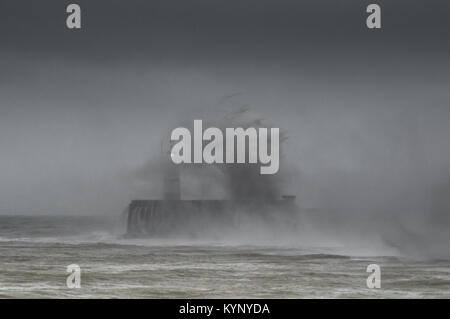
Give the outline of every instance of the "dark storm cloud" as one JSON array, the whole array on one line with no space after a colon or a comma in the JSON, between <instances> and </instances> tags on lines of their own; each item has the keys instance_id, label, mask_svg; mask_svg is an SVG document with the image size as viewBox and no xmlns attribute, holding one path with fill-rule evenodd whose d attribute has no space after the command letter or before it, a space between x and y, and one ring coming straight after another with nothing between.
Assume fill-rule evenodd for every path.
<instances>
[{"instance_id":1,"label":"dark storm cloud","mask_svg":"<svg viewBox=\"0 0 450 319\"><path fill-rule=\"evenodd\" d=\"M124 62L138 58L158 63L172 63L187 64L199 62L208 63L264 60L271 63L296 63L300 55L328 57L334 55L344 57L355 52L371 55L388 50L405 52L442 49L448 50L449 46L447 39L450 23L448 17L450 6L449 1L378 1L382 8L383 30L371 31L365 27L366 7L371 2L355 0L350 1L312 0L305 1L283 0L245 0L241 1L209 0L182 1L178 0L136 1L74 1L82 6L82 30L71 31L65 28L65 8L69 1L44 0L40 1L2 0L0 12L0 31L2 51L14 53L30 53L101 61L111 59Z\"/></svg>"}]
</instances>

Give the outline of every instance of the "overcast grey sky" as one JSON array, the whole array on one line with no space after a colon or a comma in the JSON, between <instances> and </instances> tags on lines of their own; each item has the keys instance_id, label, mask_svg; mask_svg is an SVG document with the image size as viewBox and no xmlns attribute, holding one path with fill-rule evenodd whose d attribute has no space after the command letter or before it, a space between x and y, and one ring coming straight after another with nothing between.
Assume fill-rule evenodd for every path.
<instances>
[{"instance_id":1,"label":"overcast grey sky","mask_svg":"<svg viewBox=\"0 0 450 319\"><path fill-rule=\"evenodd\" d=\"M134 179L134 172L160 151L160 139L182 116L196 114L195 110L214 108L222 96L237 92L236 102L250 105L253 111L263 115L289 133L288 159L297 164L303 178L299 194L306 206L341 205L358 189L358 205L369 206L394 198L408 199L426 188L440 190L426 196L450 192L450 40L450 3L446 1L376 1L382 7L382 30L368 30L365 25L367 1L207 0L177 1L173 0L129 1L74 1L82 7L82 30L68 30L65 26L67 1L40 1L0 0L0 213L103 213L120 211L132 198L146 196L147 188Z\"/></svg>"}]
</instances>

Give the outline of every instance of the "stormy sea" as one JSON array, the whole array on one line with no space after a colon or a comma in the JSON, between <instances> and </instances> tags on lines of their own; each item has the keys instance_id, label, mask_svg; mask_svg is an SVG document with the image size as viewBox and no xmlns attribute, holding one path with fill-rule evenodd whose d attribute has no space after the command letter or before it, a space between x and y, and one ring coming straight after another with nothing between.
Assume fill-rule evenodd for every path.
<instances>
[{"instance_id":1,"label":"stormy sea","mask_svg":"<svg viewBox=\"0 0 450 319\"><path fill-rule=\"evenodd\" d=\"M326 245L304 245L296 241L288 242L278 245L276 241L253 241L214 239L158 239L146 238L136 239L126 238L123 218L51 216L0 216L0 298L241 298L450 298L450 259L416 258L406 257L391 249L366 249L358 246ZM381 269L381 288L369 289L366 281L370 274L366 271L369 264L378 264ZM69 289L66 282L68 276L67 265L77 264L81 268L80 288Z\"/></svg>"}]
</instances>

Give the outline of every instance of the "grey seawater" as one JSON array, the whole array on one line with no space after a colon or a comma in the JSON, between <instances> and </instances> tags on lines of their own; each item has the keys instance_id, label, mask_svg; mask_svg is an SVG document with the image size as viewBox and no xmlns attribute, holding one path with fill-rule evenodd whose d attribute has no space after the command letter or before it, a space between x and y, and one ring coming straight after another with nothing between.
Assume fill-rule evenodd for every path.
<instances>
[{"instance_id":1,"label":"grey seawater","mask_svg":"<svg viewBox=\"0 0 450 319\"><path fill-rule=\"evenodd\" d=\"M450 298L450 260L413 260L396 256L359 256L336 248L291 246L227 244L223 242L186 241L146 239L123 239L124 225L113 219L86 217L16 217L0 216L0 298L7 298L438 298ZM380 264L382 271L382 289L369 289L366 285L366 267L372 263ZM66 266L77 263L81 268L81 289L69 289L66 285Z\"/></svg>"}]
</instances>

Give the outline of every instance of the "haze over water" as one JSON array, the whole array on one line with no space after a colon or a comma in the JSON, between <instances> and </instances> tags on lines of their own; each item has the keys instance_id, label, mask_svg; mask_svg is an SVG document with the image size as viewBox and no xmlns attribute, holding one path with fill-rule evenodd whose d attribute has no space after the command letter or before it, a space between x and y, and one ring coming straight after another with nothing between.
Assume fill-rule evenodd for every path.
<instances>
[{"instance_id":1,"label":"haze over water","mask_svg":"<svg viewBox=\"0 0 450 319\"><path fill-rule=\"evenodd\" d=\"M147 297L152 298L319 298L327 297L336 298L354 297L359 298L431 298L437 297L450 298L450 260L412 259L393 255L375 254L370 256L362 249L351 252L342 247L304 247L297 245L240 244L229 240L196 240L126 239L122 238L123 228L119 220L87 217L10 217L2 216L0 226L0 297L8 298L21 297L25 298L60 297L87 298L91 297L106 298L114 297L131 298ZM366 266L372 263L380 264L382 271L382 289L369 289L366 285ZM82 269L80 289L69 289L66 285L66 266L77 263Z\"/></svg>"}]
</instances>

